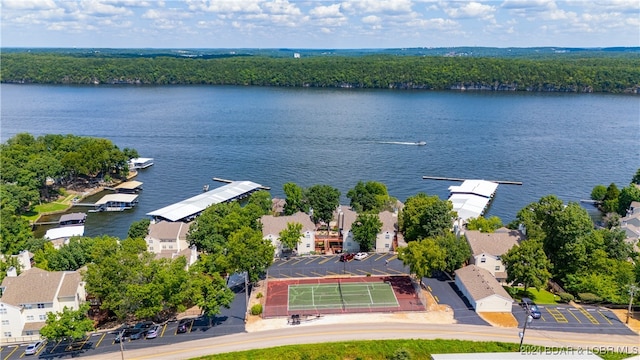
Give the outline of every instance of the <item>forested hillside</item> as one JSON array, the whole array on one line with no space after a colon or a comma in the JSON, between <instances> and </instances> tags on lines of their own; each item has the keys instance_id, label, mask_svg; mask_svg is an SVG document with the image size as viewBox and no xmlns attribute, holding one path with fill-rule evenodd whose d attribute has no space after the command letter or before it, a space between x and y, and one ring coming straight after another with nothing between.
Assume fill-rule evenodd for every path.
<instances>
[{"instance_id":1,"label":"forested hillside","mask_svg":"<svg viewBox=\"0 0 640 360\"><path fill-rule=\"evenodd\" d=\"M144 57L119 58L95 56L80 57L61 53L45 53L10 52L1 54L0 82L7 83L77 84L150 84L154 85L189 84L276 86L446 90L453 89L464 89L518 91L601 92L614 93L640 93L640 60L637 56L544 58L537 59L513 58L422 56L398 56L383 54L357 56L290 58L278 58L262 56L243 56L210 58Z\"/></svg>"}]
</instances>

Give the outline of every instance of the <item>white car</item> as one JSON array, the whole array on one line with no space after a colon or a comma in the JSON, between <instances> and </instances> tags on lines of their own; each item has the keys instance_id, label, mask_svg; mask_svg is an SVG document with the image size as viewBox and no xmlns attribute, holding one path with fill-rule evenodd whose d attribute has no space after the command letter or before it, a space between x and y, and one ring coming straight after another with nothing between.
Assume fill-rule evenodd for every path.
<instances>
[{"instance_id":1,"label":"white car","mask_svg":"<svg viewBox=\"0 0 640 360\"><path fill-rule=\"evenodd\" d=\"M362 260L368 257L368 253L364 252L358 252L354 257L355 260Z\"/></svg>"},{"instance_id":2,"label":"white car","mask_svg":"<svg viewBox=\"0 0 640 360\"><path fill-rule=\"evenodd\" d=\"M44 346L45 342L43 341L39 341L28 345L24 353L26 355L33 355L35 354Z\"/></svg>"}]
</instances>

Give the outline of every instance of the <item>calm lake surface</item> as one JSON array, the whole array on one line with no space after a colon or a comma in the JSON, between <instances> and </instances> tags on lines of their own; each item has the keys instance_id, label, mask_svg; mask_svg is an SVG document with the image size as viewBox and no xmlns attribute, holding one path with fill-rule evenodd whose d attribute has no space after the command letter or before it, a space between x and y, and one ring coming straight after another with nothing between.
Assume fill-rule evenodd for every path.
<instances>
[{"instance_id":1,"label":"calm lake surface","mask_svg":"<svg viewBox=\"0 0 640 360\"><path fill-rule=\"evenodd\" d=\"M252 181L271 187L272 197L283 197L283 183L294 182L304 187L326 183L339 189L346 205L345 193L359 181L376 180L387 185L389 193L402 201L420 191L447 199L449 187L457 182L422 180L423 175L464 178L522 181L523 186L501 185L487 216L498 216L508 224L520 209L548 194L555 194L566 202L588 199L594 185L616 183L620 188L627 185L640 165L640 97L624 95L468 92L450 92L195 86L142 87L9 85L0 86L1 106L0 138L3 142L22 131L35 135L68 134L108 138L121 148L130 147L137 149L141 156L155 158L155 165L140 172L137 180L144 182L137 209L121 213L93 213L88 216L85 236L106 234L125 238L130 222L144 218L146 213L200 193L205 183L213 187L224 185L213 181L212 177ZM426 147L384 143L426 141Z\"/></svg>"}]
</instances>

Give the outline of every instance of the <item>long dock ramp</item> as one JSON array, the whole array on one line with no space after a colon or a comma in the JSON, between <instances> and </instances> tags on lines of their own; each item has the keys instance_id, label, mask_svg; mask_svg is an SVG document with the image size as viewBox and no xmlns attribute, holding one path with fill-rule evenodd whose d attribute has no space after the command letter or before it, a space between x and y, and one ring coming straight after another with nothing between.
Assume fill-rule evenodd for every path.
<instances>
[{"instance_id":1,"label":"long dock ramp","mask_svg":"<svg viewBox=\"0 0 640 360\"><path fill-rule=\"evenodd\" d=\"M458 178L446 177L426 176L421 177L426 180L433 180L448 181L452 181L463 182L469 179ZM485 180L487 181L499 184L512 185L523 185L523 183L518 181L495 180Z\"/></svg>"}]
</instances>

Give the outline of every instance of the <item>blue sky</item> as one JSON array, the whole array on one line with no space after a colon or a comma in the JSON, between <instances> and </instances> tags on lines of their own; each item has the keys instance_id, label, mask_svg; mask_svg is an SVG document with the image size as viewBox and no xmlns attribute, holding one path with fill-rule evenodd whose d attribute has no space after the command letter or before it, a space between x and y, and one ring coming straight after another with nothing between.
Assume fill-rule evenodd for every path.
<instances>
[{"instance_id":1,"label":"blue sky","mask_svg":"<svg viewBox=\"0 0 640 360\"><path fill-rule=\"evenodd\" d=\"M640 0L507 0L493 1L407 0L169 0L164 1L124 0L1 0L1 47L173 48L286 48L333 49L482 46L489 47L536 47L540 46L583 47L640 46Z\"/></svg>"}]
</instances>

